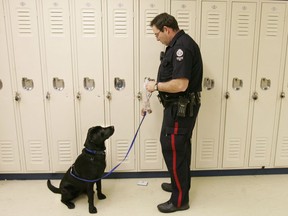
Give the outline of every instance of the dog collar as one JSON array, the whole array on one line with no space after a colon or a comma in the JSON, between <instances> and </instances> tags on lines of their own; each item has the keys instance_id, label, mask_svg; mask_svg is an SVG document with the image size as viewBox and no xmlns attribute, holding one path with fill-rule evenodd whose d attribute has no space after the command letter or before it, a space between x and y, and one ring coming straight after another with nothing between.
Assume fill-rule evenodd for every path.
<instances>
[{"instance_id":1,"label":"dog collar","mask_svg":"<svg viewBox=\"0 0 288 216\"><path fill-rule=\"evenodd\" d=\"M97 155L95 154L105 155L105 151L99 151L93 150L86 148L85 147L85 151L91 154Z\"/></svg>"}]
</instances>

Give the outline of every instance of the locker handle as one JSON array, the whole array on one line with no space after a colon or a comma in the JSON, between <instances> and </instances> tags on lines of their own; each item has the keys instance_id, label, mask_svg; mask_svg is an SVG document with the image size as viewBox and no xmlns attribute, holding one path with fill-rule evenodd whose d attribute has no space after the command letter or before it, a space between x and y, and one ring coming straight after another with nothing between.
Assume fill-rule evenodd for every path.
<instances>
[{"instance_id":1,"label":"locker handle","mask_svg":"<svg viewBox=\"0 0 288 216\"><path fill-rule=\"evenodd\" d=\"M22 80L22 85L23 89L28 90L26 91L31 91L34 87L34 83L32 79L28 79L27 77L23 77Z\"/></svg>"},{"instance_id":2,"label":"locker handle","mask_svg":"<svg viewBox=\"0 0 288 216\"><path fill-rule=\"evenodd\" d=\"M119 77L115 77L114 80L114 86L116 90L120 91L124 89L125 89L126 84L125 79L120 79Z\"/></svg>"},{"instance_id":3,"label":"locker handle","mask_svg":"<svg viewBox=\"0 0 288 216\"><path fill-rule=\"evenodd\" d=\"M213 89L215 84L214 79L206 78L204 78L204 84L203 82L204 88L207 88L205 89L209 90Z\"/></svg>"},{"instance_id":4,"label":"locker handle","mask_svg":"<svg viewBox=\"0 0 288 216\"><path fill-rule=\"evenodd\" d=\"M257 100L258 98L258 93L256 92L254 92L252 96L253 101L254 100Z\"/></svg>"},{"instance_id":5,"label":"locker handle","mask_svg":"<svg viewBox=\"0 0 288 216\"><path fill-rule=\"evenodd\" d=\"M15 97L15 101L20 102L21 98L21 97L20 93L16 92Z\"/></svg>"},{"instance_id":6,"label":"locker handle","mask_svg":"<svg viewBox=\"0 0 288 216\"><path fill-rule=\"evenodd\" d=\"M280 97L281 98L285 98L285 92L281 92Z\"/></svg>"},{"instance_id":7,"label":"locker handle","mask_svg":"<svg viewBox=\"0 0 288 216\"><path fill-rule=\"evenodd\" d=\"M260 84L261 89L264 90L268 90L271 86L271 80L266 78L262 78Z\"/></svg>"},{"instance_id":8,"label":"locker handle","mask_svg":"<svg viewBox=\"0 0 288 216\"><path fill-rule=\"evenodd\" d=\"M0 91L3 87L3 84L1 78L0 81Z\"/></svg>"}]
</instances>

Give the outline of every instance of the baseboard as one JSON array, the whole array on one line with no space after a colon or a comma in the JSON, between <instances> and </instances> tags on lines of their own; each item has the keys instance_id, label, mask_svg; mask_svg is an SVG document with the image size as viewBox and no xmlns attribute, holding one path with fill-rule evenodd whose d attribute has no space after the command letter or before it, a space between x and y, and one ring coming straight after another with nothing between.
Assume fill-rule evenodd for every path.
<instances>
[{"instance_id":1,"label":"baseboard","mask_svg":"<svg viewBox=\"0 0 288 216\"><path fill-rule=\"evenodd\" d=\"M223 170L203 170L191 171L191 177L225 176L230 176L253 175L258 175L281 174L288 174L288 168L273 168L269 169L257 169ZM65 173L23 173L25 174L17 173L13 174L9 173L0 174L0 180L36 180L57 179L61 179ZM136 178L162 178L169 177L168 172L114 172L106 178L109 179L115 179Z\"/></svg>"}]
</instances>

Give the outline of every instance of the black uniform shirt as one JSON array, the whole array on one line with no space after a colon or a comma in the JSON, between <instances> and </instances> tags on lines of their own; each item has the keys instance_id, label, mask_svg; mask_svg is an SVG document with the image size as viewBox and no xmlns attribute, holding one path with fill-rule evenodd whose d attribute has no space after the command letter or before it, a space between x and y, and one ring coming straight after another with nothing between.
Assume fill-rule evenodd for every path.
<instances>
[{"instance_id":1,"label":"black uniform shirt","mask_svg":"<svg viewBox=\"0 0 288 216\"><path fill-rule=\"evenodd\" d=\"M189 84L186 92L190 93L195 92L200 92L202 89L203 65L200 50L196 42L187 34L181 29L174 37L170 43L166 48L165 53L162 59L161 63L159 67L157 81L160 82L165 82L169 81L173 79L181 78L185 78L189 79ZM183 93L164 93L170 97L178 97L179 95L183 95Z\"/></svg>"}]
</instances>

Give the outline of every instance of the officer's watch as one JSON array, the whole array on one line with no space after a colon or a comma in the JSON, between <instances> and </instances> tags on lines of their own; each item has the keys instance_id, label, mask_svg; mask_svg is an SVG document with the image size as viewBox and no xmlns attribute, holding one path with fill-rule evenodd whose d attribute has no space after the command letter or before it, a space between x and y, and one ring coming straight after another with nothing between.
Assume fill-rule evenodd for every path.
<instances>
[{"instance_id":1,"label":"officer's watch","mask_svg":"<svg viewBox=\"0 0 288 216\"><path fill-rule=\"evenodd\" d=\"M154 91L158 91L158 82L156 82L154 86Z\"/></svg>"}]
</instances>

